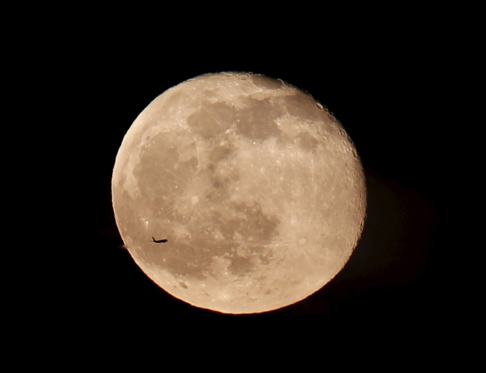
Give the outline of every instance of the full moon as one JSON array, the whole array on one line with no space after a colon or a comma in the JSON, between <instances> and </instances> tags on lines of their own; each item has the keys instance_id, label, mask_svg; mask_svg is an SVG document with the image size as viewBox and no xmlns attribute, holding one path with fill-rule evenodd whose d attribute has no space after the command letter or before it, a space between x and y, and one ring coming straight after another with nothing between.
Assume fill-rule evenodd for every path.
<instances>
[{"instance_id":1,"label":"full moon","mask_svg":"<svg viewBox=\"0 0 486 373\"><path fill-rule=\"evenodd\" d=\"M304 299L324 286L344 267L360 238L365 217L366 197L364 174L357 152L342 126L324 107L308 94L281 80L250 73L217 73L198 76L169 89L152 101L136 119L126 134L117 154L112 179L112 200L117 226L132 258L148 277L167 292L191 305L219 312L236 314L265 312L283 307ZM155 243L152 238L168 242Z\"/></svg>"}]
</instances>

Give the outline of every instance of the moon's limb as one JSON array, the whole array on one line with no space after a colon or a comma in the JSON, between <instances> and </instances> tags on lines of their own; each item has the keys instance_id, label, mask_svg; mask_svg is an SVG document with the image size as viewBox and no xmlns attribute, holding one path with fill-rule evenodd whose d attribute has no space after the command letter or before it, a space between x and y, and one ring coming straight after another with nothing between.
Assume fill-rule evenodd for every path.
<instances>
[{"instance_id":1,"label":"moon's limb","mask_svg":"<svg viewBox=\"0 0 486 373\"><path fill-rule=\"evenodd\" d=\"M229 313L251 313L276 309L303 299L324 286L342 269L355 247L362 230L366 205L366 195L363 171L355 149L340 124L310 96L281 81L250 74L223 73L204 75L182 83L159 96L140 114L126 134L117 156L112 181L113 202L117 224L132 257L147 275L169 293L196 306ZM170 240L165 246L148 244L147 237L162 234Z\"/></svg>"}]
</instances>

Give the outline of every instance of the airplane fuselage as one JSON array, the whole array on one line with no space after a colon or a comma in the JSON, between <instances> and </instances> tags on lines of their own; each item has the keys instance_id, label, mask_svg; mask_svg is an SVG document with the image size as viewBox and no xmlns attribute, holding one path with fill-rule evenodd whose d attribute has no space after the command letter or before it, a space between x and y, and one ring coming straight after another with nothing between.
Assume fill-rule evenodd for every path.
<instances>
[{"instance_id":1,"label":"airplane fuselage","mask_svg":"<svg viewBox=\"0 0 486 373\"><path fill-rule=\"evenodd\" d=\"M169 240L166 239L156 240L153 236L152 238L154 243L165 243Z\"/></svg>"}]
</instances>

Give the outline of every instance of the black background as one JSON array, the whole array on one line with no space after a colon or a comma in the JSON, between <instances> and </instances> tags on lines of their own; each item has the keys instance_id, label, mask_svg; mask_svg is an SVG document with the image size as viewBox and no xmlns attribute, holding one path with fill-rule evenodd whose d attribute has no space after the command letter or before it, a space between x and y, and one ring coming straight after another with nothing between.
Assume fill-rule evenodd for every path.
<instances>
[{"instance_id":1,"label":"black background","mask_svg":"<svg viewBox=\"0 0 486 373\"><path fill-rule=\"evenodd\" d=\"M65 198L75 199L67 233L73 243L64 245L65 259L57 259L51 294L59 315L67 325L116 325L122 328L163 329L169 324L210 323L214 326L265 325L276 321L296 324L310 320L313 326L325 328L351 322L386 330L405 329L411 326L438 327L444 308L450 309L446 295L453 285L443 265L446 249L456 244L450 236L448 197L452 186L445 175L453 163L448 154L447 140L451 138L441 119L443 102L438 102L437 93L446 86L437 70L439 51L433 35L423 36L411 35L407 30L379 28L363 35L358 31L345 39L340 30L322 35L318 29L284 34L262 29L260 36L228 35L229 39L200 36L194 31L189 38L171 36L130 39L129 33L114 40L106 35L100 40L77 38L78 45L56 63L63 69L67 81L60 85L62 100L68 102L66 154L72 155L73 169L62 169L76 194ZM155 97L174 85L200 74L221 71L247 71L281 79L309 92L339 119L355 144L364 166L368 193L367 218L361 240L345 268L325 287L301 302L282 309L256 315L227 315L194 307L172 297L152 282L135 264L127 251L119 247L123 243L118 233L111 204L111 175L117 152L124 135L137 116ZM72 265L67 269L63 261L69 261Z\"/></svg>"}]
</instances>

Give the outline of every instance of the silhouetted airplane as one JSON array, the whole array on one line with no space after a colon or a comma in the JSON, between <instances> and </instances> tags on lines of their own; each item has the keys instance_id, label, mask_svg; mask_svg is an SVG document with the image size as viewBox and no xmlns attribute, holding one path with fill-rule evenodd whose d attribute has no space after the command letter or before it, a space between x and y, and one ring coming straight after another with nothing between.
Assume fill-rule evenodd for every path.
<instances>
[{"instance_id":1,"label":"silhouetted airplane","mask_svg":"<svg viewBox=\"0 0 486 373\"><path fill-rule=\"evenodd\" d=\"M165 243L169 240L165 239L159 240L155 240L154 236L153 238L152 236L153 242L158 243Z\"/></svg>"}]
</instances>

